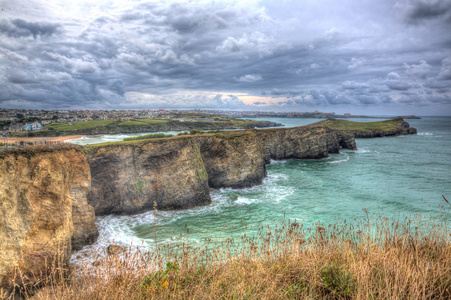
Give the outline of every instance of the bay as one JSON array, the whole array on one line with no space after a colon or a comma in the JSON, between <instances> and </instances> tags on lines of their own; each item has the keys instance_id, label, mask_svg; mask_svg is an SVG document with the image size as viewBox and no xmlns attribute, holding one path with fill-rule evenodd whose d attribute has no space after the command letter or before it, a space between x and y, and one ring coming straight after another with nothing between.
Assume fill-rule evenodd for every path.
<instances>
[{"instance_id":1,"label":"bay","mask_svg":"<svg viewBox=\"0 0 451 300\"><path fill-rule=\"evenodd\" d=\"M125 245L138 245L145 250L153 250L155 243L154 236L156 231L159 246L183 242L196 244L206 238L218 241L227 237L237 237L242 235L245 230L249 236L263 225L279 224L283 218L302 220L306 226L319 222L323 224L331 224L345 220L361 219L365 217L364 208L374 214L394 218L401 216L438 211L442 205L448 205L443 201L442 195L451 200L451 117L426 117L418 120L407 120L411 126L418 129L418 135L364 139L357 139L357 151L343 150L338 154L333 154L328 158L320 160L297 160L273 161L267 168L268 174L262 185L244 189L220 189L211 191L213 203L208 206L178 211L149 212L131 216L114 216L96 217L100 233L98 241L93 245L85 247L81 252L98 251L113 242ZM267 120L281 123L289 127L304 125L318 121L318 119L302 119L264 118ZM86 260L83 255L74 255L72 260L77 263ZM355 119L355 121L377 121L377 119Z\"/></svg>"}]
</instances>

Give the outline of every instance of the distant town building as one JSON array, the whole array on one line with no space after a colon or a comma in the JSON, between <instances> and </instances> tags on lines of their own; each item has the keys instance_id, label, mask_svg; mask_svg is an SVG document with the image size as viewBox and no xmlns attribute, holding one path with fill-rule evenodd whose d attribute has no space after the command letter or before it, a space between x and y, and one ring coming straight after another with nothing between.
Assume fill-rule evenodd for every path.
<instances>
[{"instance_id":1,"label":"distant town building","mask_svg":"<svg viewBox=\"0 0 451 300\"><path fill-rule=\"evenodd\" d=\"M37 122L35 122L33 123L24 125L23 128L25 130L30 131L34 130L38 130L42 128L42 124Z\"/></svg>"},{"instance_id":2,"label":"distant town building","mask_svg":"<svg viewBox=\"0 0 451 300\"><path fill-rule=\"evenodd\" d=\"M9 128L9 132L12 133L16 133L23 132L23 125L21 124L10 124Z\"/></svg>"}]
</instances>

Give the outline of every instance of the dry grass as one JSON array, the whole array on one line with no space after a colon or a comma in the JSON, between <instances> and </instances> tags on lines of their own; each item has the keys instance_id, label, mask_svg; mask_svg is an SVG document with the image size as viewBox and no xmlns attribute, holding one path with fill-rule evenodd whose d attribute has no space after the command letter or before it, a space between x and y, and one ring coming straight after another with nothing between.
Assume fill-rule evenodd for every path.
<instances>
[{"instance_id":1,"label":"dry grass","mask_svg":"<svg viewBox=\"0 0 451 300\"><path fill-rule=\"evenodd\" d=\"M433 218L420 215L395 221L369 214L360 222L344 222L323 227L318 224L306 230L300 221L287 220L274 227L260 227L257 235L250 237L243 234L240 240L226 239L220 244L211 244L207 239L202 247L195 247L185 244L169 247L161 247L158 253L142 253L138 250L128 251L124 256L111 256L104 260L98 268L83 266L68 280L57 280L43 291L35 295L35 299L427 299L451 299L451 253L450 236L446 219L449 214L443 210Z\"/></svg>"}]
</instances>

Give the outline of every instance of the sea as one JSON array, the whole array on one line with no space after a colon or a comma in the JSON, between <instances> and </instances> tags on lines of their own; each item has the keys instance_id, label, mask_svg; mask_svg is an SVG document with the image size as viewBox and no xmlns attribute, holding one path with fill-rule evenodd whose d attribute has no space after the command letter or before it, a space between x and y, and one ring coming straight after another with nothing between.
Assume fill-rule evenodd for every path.
<instances>
[{"instance_id":1,"label":"sea","mask_svg":"<svg viewBox=\"0 0 451 300\"><path fill-rule=\"evenodd\" d=\"M298 220L307 226L335 224L344 220L362 220L369 213L394 219L417 214L429 214L449 208L443 197L451 201L451 117L425 117L407 120L411 127L417 128L418 134L405 136L356 139L358 150L341 150L339 154L331 154L328 158L317 160L302 160L296 159L273 161L267 167L267 176L260 185L249 188L237 189L224 188L211 190L212 203L206 206L183 210L149 212L128 216L109 215L96 217L100 235L96 243L85 247L71 257L73 263L89 262L93 253L104 253L107 246L113 243L125 246L138 246L141 251L155 251L155 232L158 246L185 243L194 245L206 239L218 240L242 236L245 230L248 236L262 226L279 224L284 219ZM123 140L124 138L144 134L119 134L86 137L70 142L82 145ZM289 127L305 125L320 121L317 119L263 118L267 120L277 122ZM352 121L369 122L383 119L348 119Z\"/></svg>"}]
</instances>

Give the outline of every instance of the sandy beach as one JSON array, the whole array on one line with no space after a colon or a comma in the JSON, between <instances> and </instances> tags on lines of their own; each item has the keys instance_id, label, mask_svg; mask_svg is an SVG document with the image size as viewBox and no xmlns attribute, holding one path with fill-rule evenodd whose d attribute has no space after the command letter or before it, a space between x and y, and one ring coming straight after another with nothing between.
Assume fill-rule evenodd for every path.
<instances>
[{"instance_id":1,"label":"sandy beach","mask_svg":"<svg viewBox=\"0 0 451 300\"><path fill-rule=\"evenodd\" d=\"M83 135L71 135L69 136L47 137L11 137L3 139L0 139L1 144L2 143L9 143L7 144L15 143L19 143L22 141L26 143L41 144L52 143L58 143L65 142L69 140L76 139L83 137Z\"/></svg>"}]
</instances>

